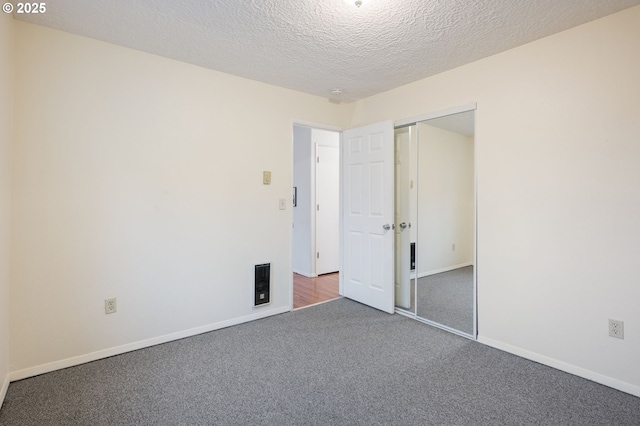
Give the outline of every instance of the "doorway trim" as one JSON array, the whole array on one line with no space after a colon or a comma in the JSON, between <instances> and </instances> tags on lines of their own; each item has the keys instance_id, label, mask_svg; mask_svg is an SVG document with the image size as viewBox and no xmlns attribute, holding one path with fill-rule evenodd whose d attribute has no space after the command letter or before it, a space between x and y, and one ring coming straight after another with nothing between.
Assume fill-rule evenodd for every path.
<instances>
[{"instance_id":1,"label":"doorway trim","mask_svg":"<svg viewBox=\"0 0 640 426\"><path fill-rule=\"evenodd\" d=\"M344 128L337 126L308 121L294 119L290 122L292 127L296 125L300 126L304 126L318 129L323 130L335 131L340 133L344 131ZM293 139L292 142L293 144Z\"/></svg>"},{"instance_id":2,"label":"doorway trim","mask_svg":"<svg viewBox=\"0 0 640 426\"><path fill-rule=\"evenodd\" d=\"M295 165L295 150L294 127L297 126L307 127L311 129L333 131L338 133L338 148L341 153L342 145L342 133L344 128L337 126L297 119L292 119L290 124L291 128L291 174L292 192L293 190L293 173ZM293 275L294 271L293 264L293 249L294 245L293 241L294 235L293 230L294 218L293 203L291 209L289 216L290 221L292 225L290 229L289 239L290 243L289 258L289 303L291 312L294 308L294 290ZM339 252L341 255L342 249L342 241L341 237L342 233L342 215L340 214L339 224L340 242ZM312 158L309 160L315 162L316 150L315 145L312 140ZM342 210L342 188L340 184L340 200L339 205L340 213ZM339 294L342 295L342 274L340 274L339 285ZM315 173L313 173L311 185L312 183L315 198ZM316 244L315 239L315 230L311 236L313 248ZM342 168L340 163L339 178L339 182L342 183ZM314 276L317 276L315 265L315 257L314 255L313 266ZM339 269L338 273L342 271L342 263L340 259Z\"/></svg>"}]
</instances>

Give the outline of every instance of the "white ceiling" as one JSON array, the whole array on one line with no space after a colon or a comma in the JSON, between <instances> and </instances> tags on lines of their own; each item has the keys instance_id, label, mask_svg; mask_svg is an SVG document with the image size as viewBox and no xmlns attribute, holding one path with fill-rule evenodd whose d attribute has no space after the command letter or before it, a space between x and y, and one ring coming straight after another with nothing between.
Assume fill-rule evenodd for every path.
<instances>
[{"instance_id":1,"label":"white ceiling","mask_svg":"<svg viewBox=\"0 0 640 426\"><path fill-rule=\"evenodd\" d=\"M640 0L366 0L360 8L346 0L48 0L46 13L37 15L13 14L19 19L194 64L208 68L344 102L350 102L421 79L639 4ZM331 95L332 88L342 88L343 95Z\"/></svg>"}]
</instances>

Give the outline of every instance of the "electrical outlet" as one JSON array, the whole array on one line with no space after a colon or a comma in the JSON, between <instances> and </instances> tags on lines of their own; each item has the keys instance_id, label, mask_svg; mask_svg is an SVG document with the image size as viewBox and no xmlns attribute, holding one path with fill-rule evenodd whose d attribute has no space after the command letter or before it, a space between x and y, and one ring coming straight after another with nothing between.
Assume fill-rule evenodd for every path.
<instances>
[{"instance_id":1,"label":"electrical outlet","mask_svg":"<svg viewBox=\"0 0 640 426\"><path fill-rule=\"evenodd\" d=\"M624 339L624 322L620 320L609 319L609 336L621 339Z\"/></svg>"},{"instance_id":2,"label":"electrical outlet","mask_svg":"<svg viewBox=\"0 0 640 426\"><path fill-rule=\"evenodd\" d=\"M116 298L112 298L108 299L105 299L105 314L109 314L114 313L117 311L117 307Z\"/></svg>"}]
</instances>

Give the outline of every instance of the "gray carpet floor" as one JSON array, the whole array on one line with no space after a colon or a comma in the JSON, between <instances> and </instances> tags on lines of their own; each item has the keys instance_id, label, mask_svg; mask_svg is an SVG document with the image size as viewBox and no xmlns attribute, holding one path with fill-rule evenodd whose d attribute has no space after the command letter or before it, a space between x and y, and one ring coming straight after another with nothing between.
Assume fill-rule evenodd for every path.
<instances>
[{"instance_id":1,"label":"gray carpet floor","mask_svg":"<svg viewBox=\"0 0 640 426\"><path fill-rule=\"evenodd\" d=\"M324 304L81 365L12 383L0 413L0 425L408 425L640 425L640 399L612 389L491 348L399 315L389 315L345 299L339 299Z\"/></svg>"},{"instance_id":2,"label":"gray carpet floor","mask_svg":"<svg viewBox=\"0 0 640 426\"><path fill-rule=\"evenodd\" d=\"M469 334L473 334L473 266L469 266L450 271L419 278L417 288L417 316L421 317Z\"/></svg>"}]
</instances>

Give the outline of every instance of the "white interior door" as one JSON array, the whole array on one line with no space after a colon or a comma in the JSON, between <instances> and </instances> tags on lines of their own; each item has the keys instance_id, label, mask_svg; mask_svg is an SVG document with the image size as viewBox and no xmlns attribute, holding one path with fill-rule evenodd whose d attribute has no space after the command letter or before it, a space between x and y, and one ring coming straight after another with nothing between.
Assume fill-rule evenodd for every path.
<instances>
[{"instance_id":1,"label":"white interior door","mask_svg":"<svg viewBox=\"0 0 640 426\"><path fill-rule=\"evenodd\" d=\"M339 147L317 145L316 164L316 274L318 275L335 272L339 270L339 172Z\"/></svg>"},{"instance_id":2,"label":"white interior door","mask_svg":"<svg viewBox=\"0 0 640 426\"><path fill-rule=\"evenodd\" d=\"M350 130L343 132L343 238L342 269L343 295L354 300L389 313L394 313L394 132L392 120Z\"/></svg>"}]
</instances>

